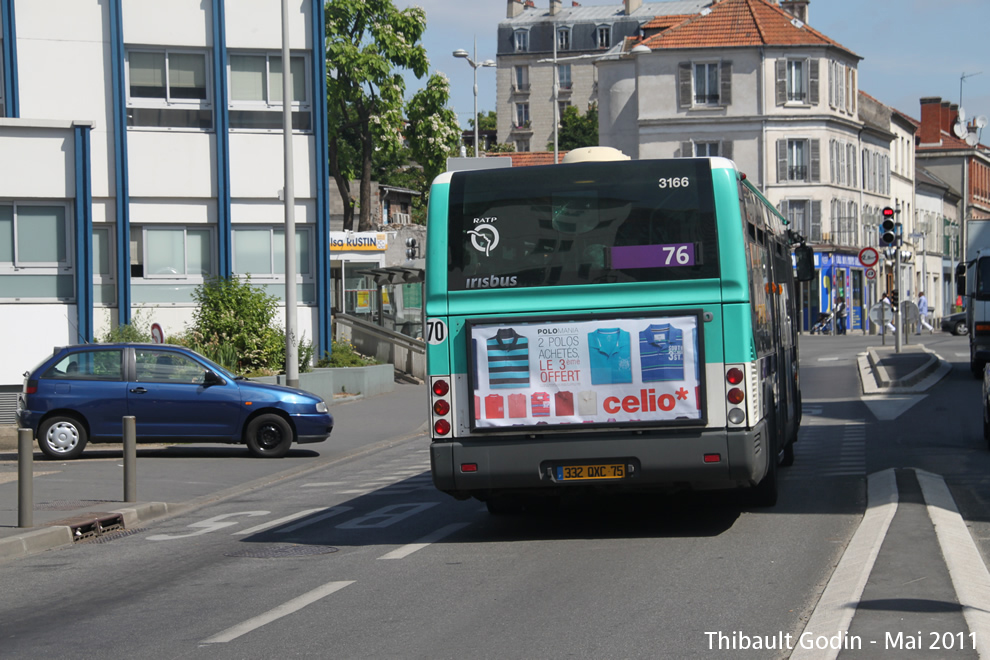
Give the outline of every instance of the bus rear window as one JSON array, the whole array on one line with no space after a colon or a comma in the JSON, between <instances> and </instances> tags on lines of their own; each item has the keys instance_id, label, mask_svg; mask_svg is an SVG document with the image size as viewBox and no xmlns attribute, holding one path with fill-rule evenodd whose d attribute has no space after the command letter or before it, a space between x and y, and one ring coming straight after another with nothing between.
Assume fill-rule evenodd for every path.
<instances>
[{"instance_id":1,"label":"bus rear window","mask_svg":"<svg viewBox=\"0 0 990 660\"><path fill-rule=\"evenodd\" d=\"M687 280L719 277L716 227L710 165L707 159L680 159L669 161L638 161L576 164L456 173L452 178L449 214L450 265L447 285L453 290Z\"/></svg>"}]
</instances>

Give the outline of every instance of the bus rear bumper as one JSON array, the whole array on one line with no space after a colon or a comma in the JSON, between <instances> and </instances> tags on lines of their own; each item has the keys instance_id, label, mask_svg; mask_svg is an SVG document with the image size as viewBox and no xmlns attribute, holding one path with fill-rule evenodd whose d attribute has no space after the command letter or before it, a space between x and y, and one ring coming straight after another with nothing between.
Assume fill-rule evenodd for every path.
<instances>
[{"instance_id":1,"label":"bus rear bumper","mask_svg":"<svg viewBox=\"0 0 990 660\"><path fill-rule=\"evenodd\" d=\"M754 485L762 479L768 467L767 436L765 422L760 422L755 428L746 430L706 430L668 435L622 431L585 437L563 436L559 438L545 436L537 440L510 437L470 439L457 439L447 442L434 442L431 446L431 464L434 482L438 489L461 499L473 496L483 498L494 492L564 489L574 486L590 486L629 491L687 487L697 489L729 488ZM557 467L577 465L613 465L627 465L625 478L569 481L559 481Z\"/></svg>"}]
</instances>

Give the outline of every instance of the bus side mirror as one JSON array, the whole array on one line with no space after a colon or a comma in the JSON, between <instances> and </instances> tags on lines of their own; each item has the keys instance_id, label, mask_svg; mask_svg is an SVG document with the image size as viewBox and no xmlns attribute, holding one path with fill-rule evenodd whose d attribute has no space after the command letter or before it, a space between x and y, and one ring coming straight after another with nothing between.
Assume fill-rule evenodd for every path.
<instances>
[{"instance_id":1,"label":"bus side mirror","mask_svg":"<svg viewBox=\"0 0 990 660\"><path fill-rule=\"evenodd\" d=\"M966 295L966 267L965 263L961 263L956 266L955 274L956 278L956 294L960 296Z\"/></svg>"},{"instance_id":2,"label":"bus side mirror","mask_svg":"<svg viewBox=\"0 0 990 660\"><path fill-rule=\"evenodd\" d=\"M814 255L813 250L810 246L802 245L795 248L794 252L796 261L796 279L801 282L805 282L813 280L815 275L814 266Z\"/></svg>"}]
</instances>

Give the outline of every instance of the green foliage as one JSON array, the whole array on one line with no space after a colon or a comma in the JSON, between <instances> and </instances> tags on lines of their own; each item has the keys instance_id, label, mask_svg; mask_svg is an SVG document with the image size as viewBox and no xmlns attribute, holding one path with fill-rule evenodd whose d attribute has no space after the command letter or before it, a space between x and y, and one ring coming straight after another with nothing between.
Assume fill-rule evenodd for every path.
<instances>
[{"instance_id":1,"label":"green foliage","mask_svg":"<svg viewBox=\"0 0 990 660\"><path fill-rule=\"evenodd\" d=\"M376 364L380 364L376 359L358 354L350 343L333 340L331 352L325 352L323 357L316 363L316 367L320 368L335 367L346 367L367 366Z\"/></svg>"},{"instance_id":2,"label":"green foliage","mask_svg":"<svg viewBox=\"0 0 990 660\"><path fill-rule=\"evenodd\" d=\"M479 110L477 119L478 123L479 131L493 130L497 130L497 115L496 111L489 111L486 113ZM469 118L468 123L470 128L473 129L476 121L472 118Z\"/></svg>"},{"instance_id":3,"label":"green foliage","mask_svg":"<svg viewBox=\"0 0 990 660\"><path fill-rule=\"evenodd\" d=\"M599 142L598 121L598 113L597 104L591 103L585 116L580 115L576 107L572 106L566 107L560 119L560 125L557 142L559 151L567 151L584 147L597 146ZM547 151L553 151L553 141L547 143Z\"/></svg>"},{"instance_id":4,"label":"green foliage","mask_svg":"<svg viewBox=\"0 0 990 660\"><path fill-rule=\"evenodd\" d=\"M442 74L434 74L429 79L425 88L417 92L406 106L408 125L406 133L412 158L422 167L425 180L429 183L437 176L446 170L446 159L456 153L460 139L461 132L457 122L456 113L449 108L450 92L449 80Z\"/></svg>"},{"instance_id":5,"label":"green foliage","mask_svg":"<svg viewBox=\"0 0 990 660\"><path fill-rule=\"evenodd\" d=\"M97 342L102 343L150 343L152 340L150 330L150 322L142 316L142 310L138 310L133 316L130 324L119 325L110 329L105 333L97 338Z\"/></svg>"},{"instance_id":6,"label":"green foliage","mask_svg":"<svg viewBox=\"0 0 990 660\"><path fill-rule=\"evenodd\" d=\"M193 324L187 338L193 348L224 366L238 372L246 372L284 364L284 333L272 325L279 308L279 300L259 287L252 286L249 279L232 278L211 278L195 289L193 296L198 305L193 317Z\"/></svg>"},{"instance_id":7,"label":"green foliage","mask_svg":"<svg viewBox=\"0 0 990 660\"><path fill-rule=\"evenodd\" d=\"M514 144L508 143L500 143L493 145L488 149L488 153L514 153L516 150ZM551 150L552 148L552 142L551 144Z\"/></svg>"},{"instance_id":8,"label":"green foliage","mask_svg":"<svg viewBox=\"0 0 990 660\"><path fill-rule=\"evenodd\" d=\"M419 43L426 29L426 13L420 6L399 10L388 0L330 0L325 4L329 143L329 167L345 205L344 229L353 229L354 200L350 190L350 180L361 178L358 230L368 230L372 226L370 187L374 151L397 152L401 150L405 85L401 70L410 70L418 79L427 74L428 64L425 48Z\"/></svg>"}]
</instances>

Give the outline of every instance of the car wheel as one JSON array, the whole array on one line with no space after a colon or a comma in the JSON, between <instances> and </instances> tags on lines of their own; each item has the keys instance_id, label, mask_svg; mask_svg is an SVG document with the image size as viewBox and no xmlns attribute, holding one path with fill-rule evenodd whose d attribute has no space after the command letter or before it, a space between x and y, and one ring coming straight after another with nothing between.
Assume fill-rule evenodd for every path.
<instances>
[{"instance_id":1,"label":"car wheel","mask_svg":"<svg viewBox=\"0 0 990 660\"><path fill-rule=\"evenodd\" d=\"M251 420L246 428L246 442L249 449L255 456L265 458L282 458L288 453L293 439L293 432L291 427L285 419L276 414L263 414Z\"/></svg>"},{"instance_id":2,"label":"car wheel","mask_svg":"<svg viewBox=\"0 0 990 660\"><path fill-rule=\"evenodd\" d=\"M953 334L959 336L965 336L968 332L968 328L965 321L959 321L954 325L953 330Z\"/></svg>"},{"instance_id":3,"label":"car wheel","mask_svg":"<svg viewBox=\"0 0 990 660\"><path fill-rule=\"evenodd\" d=\"M78 458L84 450L88 440L86 429L79 419L71 416L54 416L45 420L38 429L38 444L43 454L48 458L56 460L68 460Z\"/></svg>"}]
</instances>

